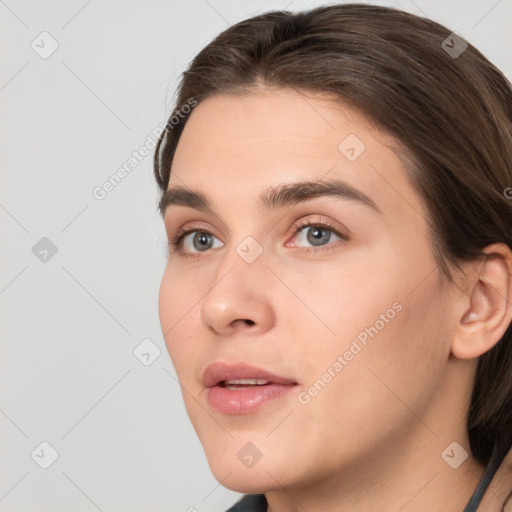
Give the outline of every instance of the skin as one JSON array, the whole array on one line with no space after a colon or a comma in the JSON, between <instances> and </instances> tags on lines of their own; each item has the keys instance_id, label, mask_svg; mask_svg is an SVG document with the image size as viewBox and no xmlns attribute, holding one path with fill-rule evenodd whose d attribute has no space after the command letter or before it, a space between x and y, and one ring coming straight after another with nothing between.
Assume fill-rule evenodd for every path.
<instances>
[{"instance_id":1,"label":"skin","mask_svg":"<svg viewBox=\"0 0 512 512\"><path fill-rule=\"evenodd\" d=\"M512 267L509 248L498 243L487 249L488 257L467 265L452 284L438 271L428 240L427 213L418 194L412 188L396 150L399 143L356 111L322 96L264 87L243 95L218 94L203 101L193 110L179 142L173 162L169 188L184 186L207 196L213 212L176 204L167 207L164 218L169 240L182 228L213 233L213 248L197 251L190 234L181 248L172 245L160 288L159 314L167 347L182 388L186 409L203 446L213 474L226 487L244 493L265 493L271 512L311 511L461 511L473 492L484 470L471 456L465 423L478 356L494 346L512 319L510 276ZM206 366L215 361L248 363L298 382L297 391L248 415L224 415L209 407L201 378ZM371 198L379 211L357 201L319 196L302 203L270 209L258 206L259 195L268 188L307 180L322 181L340 178ZM307 405L299 402L297 392L305 392L350 348L353 340L366 328L373 326L394 303L402 307ZM307 226L299 236L292 232L298 221L309 226L310 234L318 223L327 223L348 240L335 236L318 248L309 243ZM366 147L357 159L349 161L337 147L350 134L355 134ZM247 263L236 251L237 246L250 235L264 251L253 263ZM455 470L440 455L454 441L470 456ZM249 441L263 454L255 465L246 468L236 453Z\"/></svg>"}]
</instances>

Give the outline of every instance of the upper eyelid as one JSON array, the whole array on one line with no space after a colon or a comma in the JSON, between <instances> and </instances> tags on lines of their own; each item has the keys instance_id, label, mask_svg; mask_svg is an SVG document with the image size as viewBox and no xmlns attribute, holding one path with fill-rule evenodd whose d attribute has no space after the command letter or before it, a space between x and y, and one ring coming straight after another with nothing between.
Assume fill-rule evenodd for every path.
<instances>
[{"instance_id":1,"label":"upper eyelid","mask_svg":"<svg viewBox=\"0 0 512 512\"><path fill-rule=\"evenodd\" d=\"M179 245L183 242L184 238L194 233L199 232L206 232L210 234L216 238L222 241L213 231L212 229L199 226L193 224L189 227L185 228L181 227L175 230L169 238L169 240L173 242L179 237Z\"/></svg>"},{"instance_id":2,"label":"upper eyelid","mask_svg":"<svg viewBox=\"0 0 512 512\"><path fill-rule=\"evenodd\" d=\"M216 223L220 224L221 229L231 235L232 231L222 219L213 213L202 211L188 206L176 205L171 205L166 212L172 208L176 208L182 212L172 215L164 215L163 222L166 230L170 229L172 226L177 225L177 229L172 229L175 233L180 230L182 226L189 224L204 223L211 225ZM190 212L200 215L204 219L198 220L183 221L177 220L184 216L189 217Z\"/></svg>"},{"instance_id":3,"label":"upper eyelid","mask_svg":"<svg viewBox=\"0 0 512 512\"><path fill-rule=\"evenodd\" d=\"M288 232L294 231L300 226L301 229L308 226L323 226L337 232L341 231L332 221L320 220L316 220L309 218L317 214L311 214L302 217L294 222ZM206 228L196 223L204 221L191 221L190 226L184 229L182 226L172 232L176 233L183 231L187 234L198 231L202 231L207 232L219 238L213 231L212 229L207 227ZM349 232L351 231L342 224L341 225L345 231ZM185 226L190 223L187 222L183 224ZM232 232L230 229L229 231L230 235Z\"/></svg>"},{"instance_id":4,"label":"upper eyelid","mask_svg":"<svg viewBox=\"0 0 512 512\"><path fill-rule=\"evenodd\" d=\"M334 232L343 238L347 238L351 236L352 232L347 226L339 221L335 221L331 219L325 220L319 220L311 219L317 214L310 214L312 215L307 215L296 221L294 223L292 228L300 225L301 227L314 226L323 226L328 229Z\"/></svg>"}]
</instances>

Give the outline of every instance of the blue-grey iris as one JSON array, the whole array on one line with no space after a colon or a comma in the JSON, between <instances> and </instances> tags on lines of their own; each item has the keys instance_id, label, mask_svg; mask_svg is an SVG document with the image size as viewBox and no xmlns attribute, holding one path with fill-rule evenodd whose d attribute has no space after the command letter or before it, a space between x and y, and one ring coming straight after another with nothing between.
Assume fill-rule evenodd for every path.
<instances>
[{"instance_id":1,"label":"blue-grey iris","mask_svg":"<svg viewBox=\"0 0 512 512\"><path fill-rule=\"evenodd\" d=\"M331 231L321 227L308 227L307 239L309 243L316 246L323 245L329 241L331 237Z\"/></svg>"},{"instance_id":2,"label":"blue-grey iris","mask_svg":"<svg viewBox=\"0 0 512 512\"><path fill-rule=\"evenodd\" d=\"M213 242L211 234L204 232L198 232L195 233L192 240L194 249L200 251L210 249Z\"/></svg>"}]
</instances>

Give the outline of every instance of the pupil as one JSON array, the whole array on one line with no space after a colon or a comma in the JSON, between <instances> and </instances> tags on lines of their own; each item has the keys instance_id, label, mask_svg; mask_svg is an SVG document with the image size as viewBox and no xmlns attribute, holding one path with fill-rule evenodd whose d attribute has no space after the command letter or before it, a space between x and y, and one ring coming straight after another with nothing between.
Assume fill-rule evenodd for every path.
<instances>
[{"instance_id":1,"label":"pupil","mask_svg":"<svg viewBox=\"0 0 512 512\"><path fill-rule=\"evenodd\" d=\"M195 249L200 251L206 249L208 249L210 244L211 244L211 237L208 233L202 232L198 232L194 235L193 240L193 244Z\"/></svg>"},{"instance_id":2,"label":"pupil","mask_svg":"<svg viewBox=\"0 0 512 512\"><path fill-rule=\"evenodd\" d=\"M328 242L331 234L330 231L320 227L309 228L307 237L309 242L313 245L318 246Z\"/></svg>"}]
</instances>

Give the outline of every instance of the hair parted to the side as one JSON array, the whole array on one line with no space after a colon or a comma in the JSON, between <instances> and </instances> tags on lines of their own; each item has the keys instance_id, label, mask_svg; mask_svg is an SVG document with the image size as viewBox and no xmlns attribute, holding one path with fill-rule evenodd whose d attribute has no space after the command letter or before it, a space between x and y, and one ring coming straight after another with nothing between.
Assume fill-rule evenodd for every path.
<instances>
[{"instance_id":1,"label":"hair parted to the side","mask_svg":"<svg viewBox=\"0 0 512 512\"><path fill-rule=\"evenodd\" d=\"M271 87L293 88L299 91L327 94L359 110L378 126L396 138L405 150L404 154L411 183L420 194L428 210L432 248L441 271L450 279L459 262L477 259L486 245L501 242L512 248L512 201L504 191L512 187L512 89L505 76L471 45L455 59L441 45L452 32L438 23L396 9L360 4L344 4L322 7L299 13L277 11L257 16L232 26L218 36L196 56L184 74L179 87L176 110L193 98L198 102L216 93L247 93L262 84ZM512 329L510 325L504 336L494 348L480 357L468 420L468 431L473 454L482 463L488 462L495 440L512 443ZM174 153L189 114L163 133L156 148L154 164L155 178L163 193L168 187Z\"/></svg>"}]
</instances>

